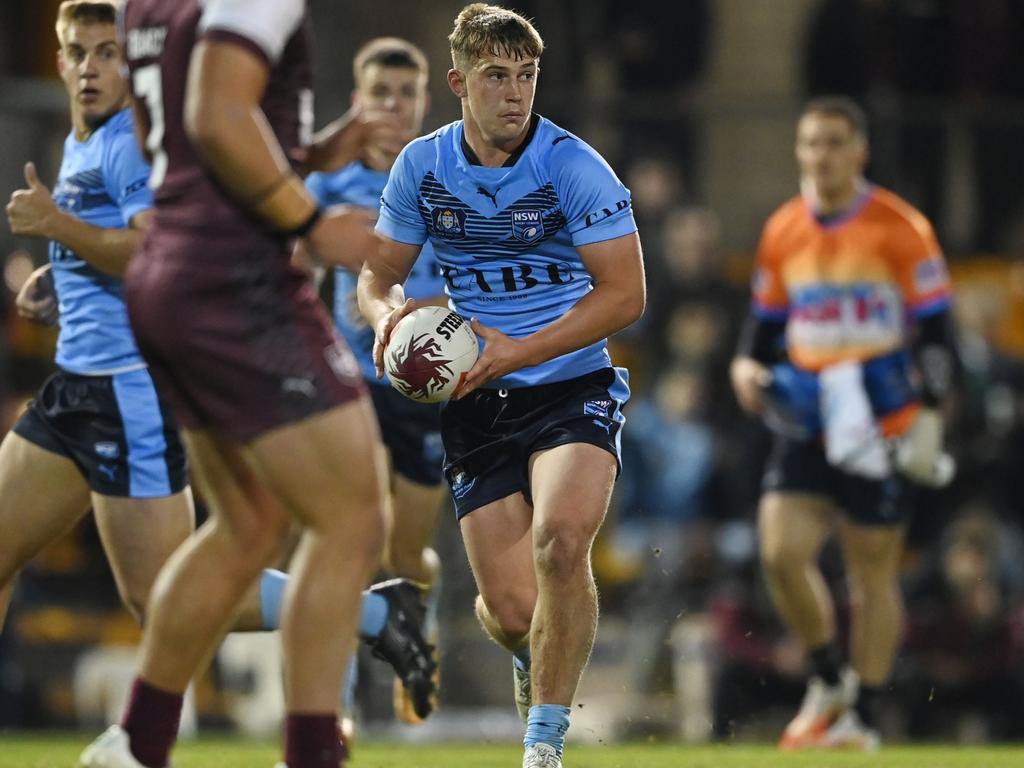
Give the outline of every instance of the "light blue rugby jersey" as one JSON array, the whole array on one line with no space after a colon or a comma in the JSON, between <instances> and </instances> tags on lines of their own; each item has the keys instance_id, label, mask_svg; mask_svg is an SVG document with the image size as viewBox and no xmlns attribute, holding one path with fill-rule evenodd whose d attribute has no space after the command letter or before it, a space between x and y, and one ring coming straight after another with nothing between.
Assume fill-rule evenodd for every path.
<instances>
[{"instance_id":1,"label":"light blue rugby jersey","mask_svg":"<svg viewBox=\"0 0 1024 768\"><path fill-rule=\"evenodd\" d=\"M399 156L383 194L378 231L396 241L411 244L432 243L454 307L462 316L473 317L513 338L523 338L559 319L594 287L591 278L577 252L578 247L635 233L629 193L604 160L586 143L542 117L537 123L528 145L510 167L493 168L470 164L462 147L463 125L459 120L409 144ZM518 370L487 385L493 388L528 386L571 379L611 365L605 339L537 366Z\"/></svg>"},{"instance_id":2,"label":"light blue rugby jersey","mask_svg":"<svg viewBox=\"0 0 1024 768\"><path fill-rule=\"evenodd\" d=\"M131 332L120 279L100 272L59 242L50 242L49 252L59 302L60 324L56 360L60 367L70 372L93 375L131 370L145 365ZM111 117L84 142L78 141L72 132L65 141L63 158L53 197L59 208L92 225L103 228L126 228L134 215L153 206L152 192L147 185L150 169L141 155L134 135L130 110L126 109Z\"/></svg>"},{"instance_id":3,"label":"light blue rugby jersey","mask_svg":"<svg viewBox=\"0 0 1024 768\"><path fill-rule=\"evenodd\" d=\"M388 179L388 174L370 169L357 161L333 173L313 173L307 179L307 187L322 206L349 204L379 210L382 192ZM374 334L359 312L356 300L357 276L342 268L337 268L335 272L334 319L339 330L355 354L365 378L372 382L377 382L372 356ZM431 245L427 244L421 252L404 285L407 298L424 299L445 294L445 283Z\"/></svg>"}]
</instances>

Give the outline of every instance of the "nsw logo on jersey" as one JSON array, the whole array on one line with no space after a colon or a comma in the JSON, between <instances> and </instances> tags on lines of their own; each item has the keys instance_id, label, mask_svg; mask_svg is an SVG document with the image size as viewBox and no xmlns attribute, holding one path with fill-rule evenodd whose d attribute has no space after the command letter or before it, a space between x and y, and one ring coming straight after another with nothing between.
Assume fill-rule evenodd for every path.
<instances>
[{"instance_id":1,"label":"nsw logo on jersey","mask_svg":"<svg viewBox=\"0 0 1024 768\"><path fill-rule=\"evenodd\" d=\"M432 209L431 214L432 221L435 231L442 237L448 239L465 238L466 212L454 207L440 207Z\"/></svg>"},{"instance_id":2,"label":"nsw logo on jersey","mask_svg":"<svg viewBox=\"0 0 1024 768\"><path fill-rule=\"evenodd\" d=\"M529 243L540 240L544 235L544 224L541 210L518 210L512 211L511 223L512 235L518 240Z\"/></svg>"}]
</instances>

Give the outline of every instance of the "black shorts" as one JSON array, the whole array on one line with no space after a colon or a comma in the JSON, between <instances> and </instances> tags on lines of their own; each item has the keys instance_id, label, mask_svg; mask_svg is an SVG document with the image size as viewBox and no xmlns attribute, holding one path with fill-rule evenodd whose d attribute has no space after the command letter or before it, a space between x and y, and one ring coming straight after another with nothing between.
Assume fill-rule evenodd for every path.
<instances>
[{"instance_id":1,"label":"black shorts","mask_svg":"<svg viewBox=\"0 0 1024 768\"><path fill-rule=\"evenodd\" d=\"M798 441L776 436L766 465L762 486L765 492L772 491L806 493L827 497L853 522L863 525L898 525L905 524L913 510L918 488L896 473L883 480L875 480L842 471L828 463L824 448L818 441Z\"/></svg>"},{"instance_id":2,"label":"black shorts","mask_svg":"<svg viewBox=\"0 0 1024 768\"><path fill-rule=\"evenodd\" d=\"M371 382L368 386L380 425L383 442L389 450L394 471L410 481L427 486L435 486L441 483L444 452L441 437L440 406L436 404L419 403L409 399L390 386Z\"/></svg>"},{"instance_id":3,"label":"black shorts","mask_svg":"<svg viewBox=\"0 0 1024 768\"><path fill-rule=\"evenodd\" d=\"M534 452L565 444L584 443L604 448L620 462L620 432L625 420L621 410L629 398L628 377L625 369L605 368L571 380L542 385L504 390L480 389L462 400L447 402L441 412L442 433L445 450L445 475L450 487L458 519L477 508L519 492L532 504L529 477L529 459Z\"/></svg>"},{"instance_id":4,"label":"black shorts","mask_svg":"<svg viewBox=\"0 0 1024 768\"><path fill-rule=\"evenodd\" d=\"M173 419L166 404L158 397L148 370L141 369L112 375L88 376L59 371L50 376L13 429L16 434L44 449L68 458L76 464L94 492L107 496L145 498L169 496L182 490L188 484L186 457Z\"/></svg>"}]
</instances>

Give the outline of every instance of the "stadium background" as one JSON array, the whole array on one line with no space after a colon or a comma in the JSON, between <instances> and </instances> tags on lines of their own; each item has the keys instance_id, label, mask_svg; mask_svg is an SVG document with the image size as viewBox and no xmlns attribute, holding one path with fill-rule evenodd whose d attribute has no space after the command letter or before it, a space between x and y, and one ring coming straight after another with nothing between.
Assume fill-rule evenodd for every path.
<instances>
[{"instance_id":1,"label":"stadium background","mask_svg":"<svg viewBox=\"0 0 1024 768\"><path fill-rule=\"evenodd\" d=\"M535 19L547 43L536 109L598 146L631 188L648 264L651 303L643 321L615 341L617 360L634 368L634 399L624 440L627 466L595 557L604 615L572 730L577 739L644 737L687 740L772 738L802 694L802 657L773 617L757 573L752 515L765 439L763 429L737 414L725 373L745 307L751 254L764 216L796 191L792 121L807 95L840 91L861 99L872 117L872 177L919 205L934 221L953 267L965 378L949 417L960 474L952 489L927 497L913 523L905 568L909 612L907 638L888 697L884 725L887 737L977 741L1024 737L1024 496L1019 466L1024 456L1024 58L1024 6L1015 0L684 0L671 2L588 0L510 3ZM0 728L97 727L118 709L137 634L117 599L89 521L40 556L24 574L0 647ZM0 192L21 187L21 165L32 158L52 182L68 127L65 97L55 76L53 24L57 0L4 4L0 32ZM452 517L445 514L438 544L445 561L442 625L445 646L443 710L412 737L516 738L521 731L511 704L507 657L485 641L471 616L472 583ZM457 101L446 90L447 32L461 2L403 0L313 1L318 63L318 125L344 110L352 85L350 56L361 41L381 33L404 36L425 48L432 63L430 127L458 117ZM202 727L273 733L277 710L275 638L233 638L196 687L195 708ZM4 428L51 367L53 333L20 322L12 298L31 267L46 258L42 244L16 240L0 226L5 333L0 340ZM361 692L365 726L386 736L410 737L387 723L387 685L367 670ZM836 551L827 551L829 574L842 589Z\"/></svg>"}]
</instances>

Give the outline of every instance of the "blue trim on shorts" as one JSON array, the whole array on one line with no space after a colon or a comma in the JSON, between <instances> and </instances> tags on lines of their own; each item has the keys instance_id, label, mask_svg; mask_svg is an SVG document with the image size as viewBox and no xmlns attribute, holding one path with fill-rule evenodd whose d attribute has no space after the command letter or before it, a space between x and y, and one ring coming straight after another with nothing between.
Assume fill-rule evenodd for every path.
<instances>
[{"instance_id":1,"label":"blue trim on shorts","mask_svg":"<svg viewBox=\"0 0 1024 768\"><path fill-rule=\"evenodd\" d=\"M629 385L629 370L622 367L613 367L616 377L614 382L608 389L609 395L617 401L618 406L615 410L612 418L620 425L616 433L615 440L616 457L621 470L622 456L621 441L622 429L625 423L625 416L623 412L623 407L630 400L631 392Z\"/></svg>"},{"instance_id":2,"label":"blue trim on shorts","mask_svg":"<svg viewBox=\"0 0 1024 768\"><path fill-rule=\"evenodd\" d=\"M113 389L122 420L128 453L127 462L129 469L129 493L132 498L158 497L172 495L172 489L166 457L168 447L164 434L164 422L156 390L148 370L141 369L112 376Z\"/></svg>"}]
</instances>

